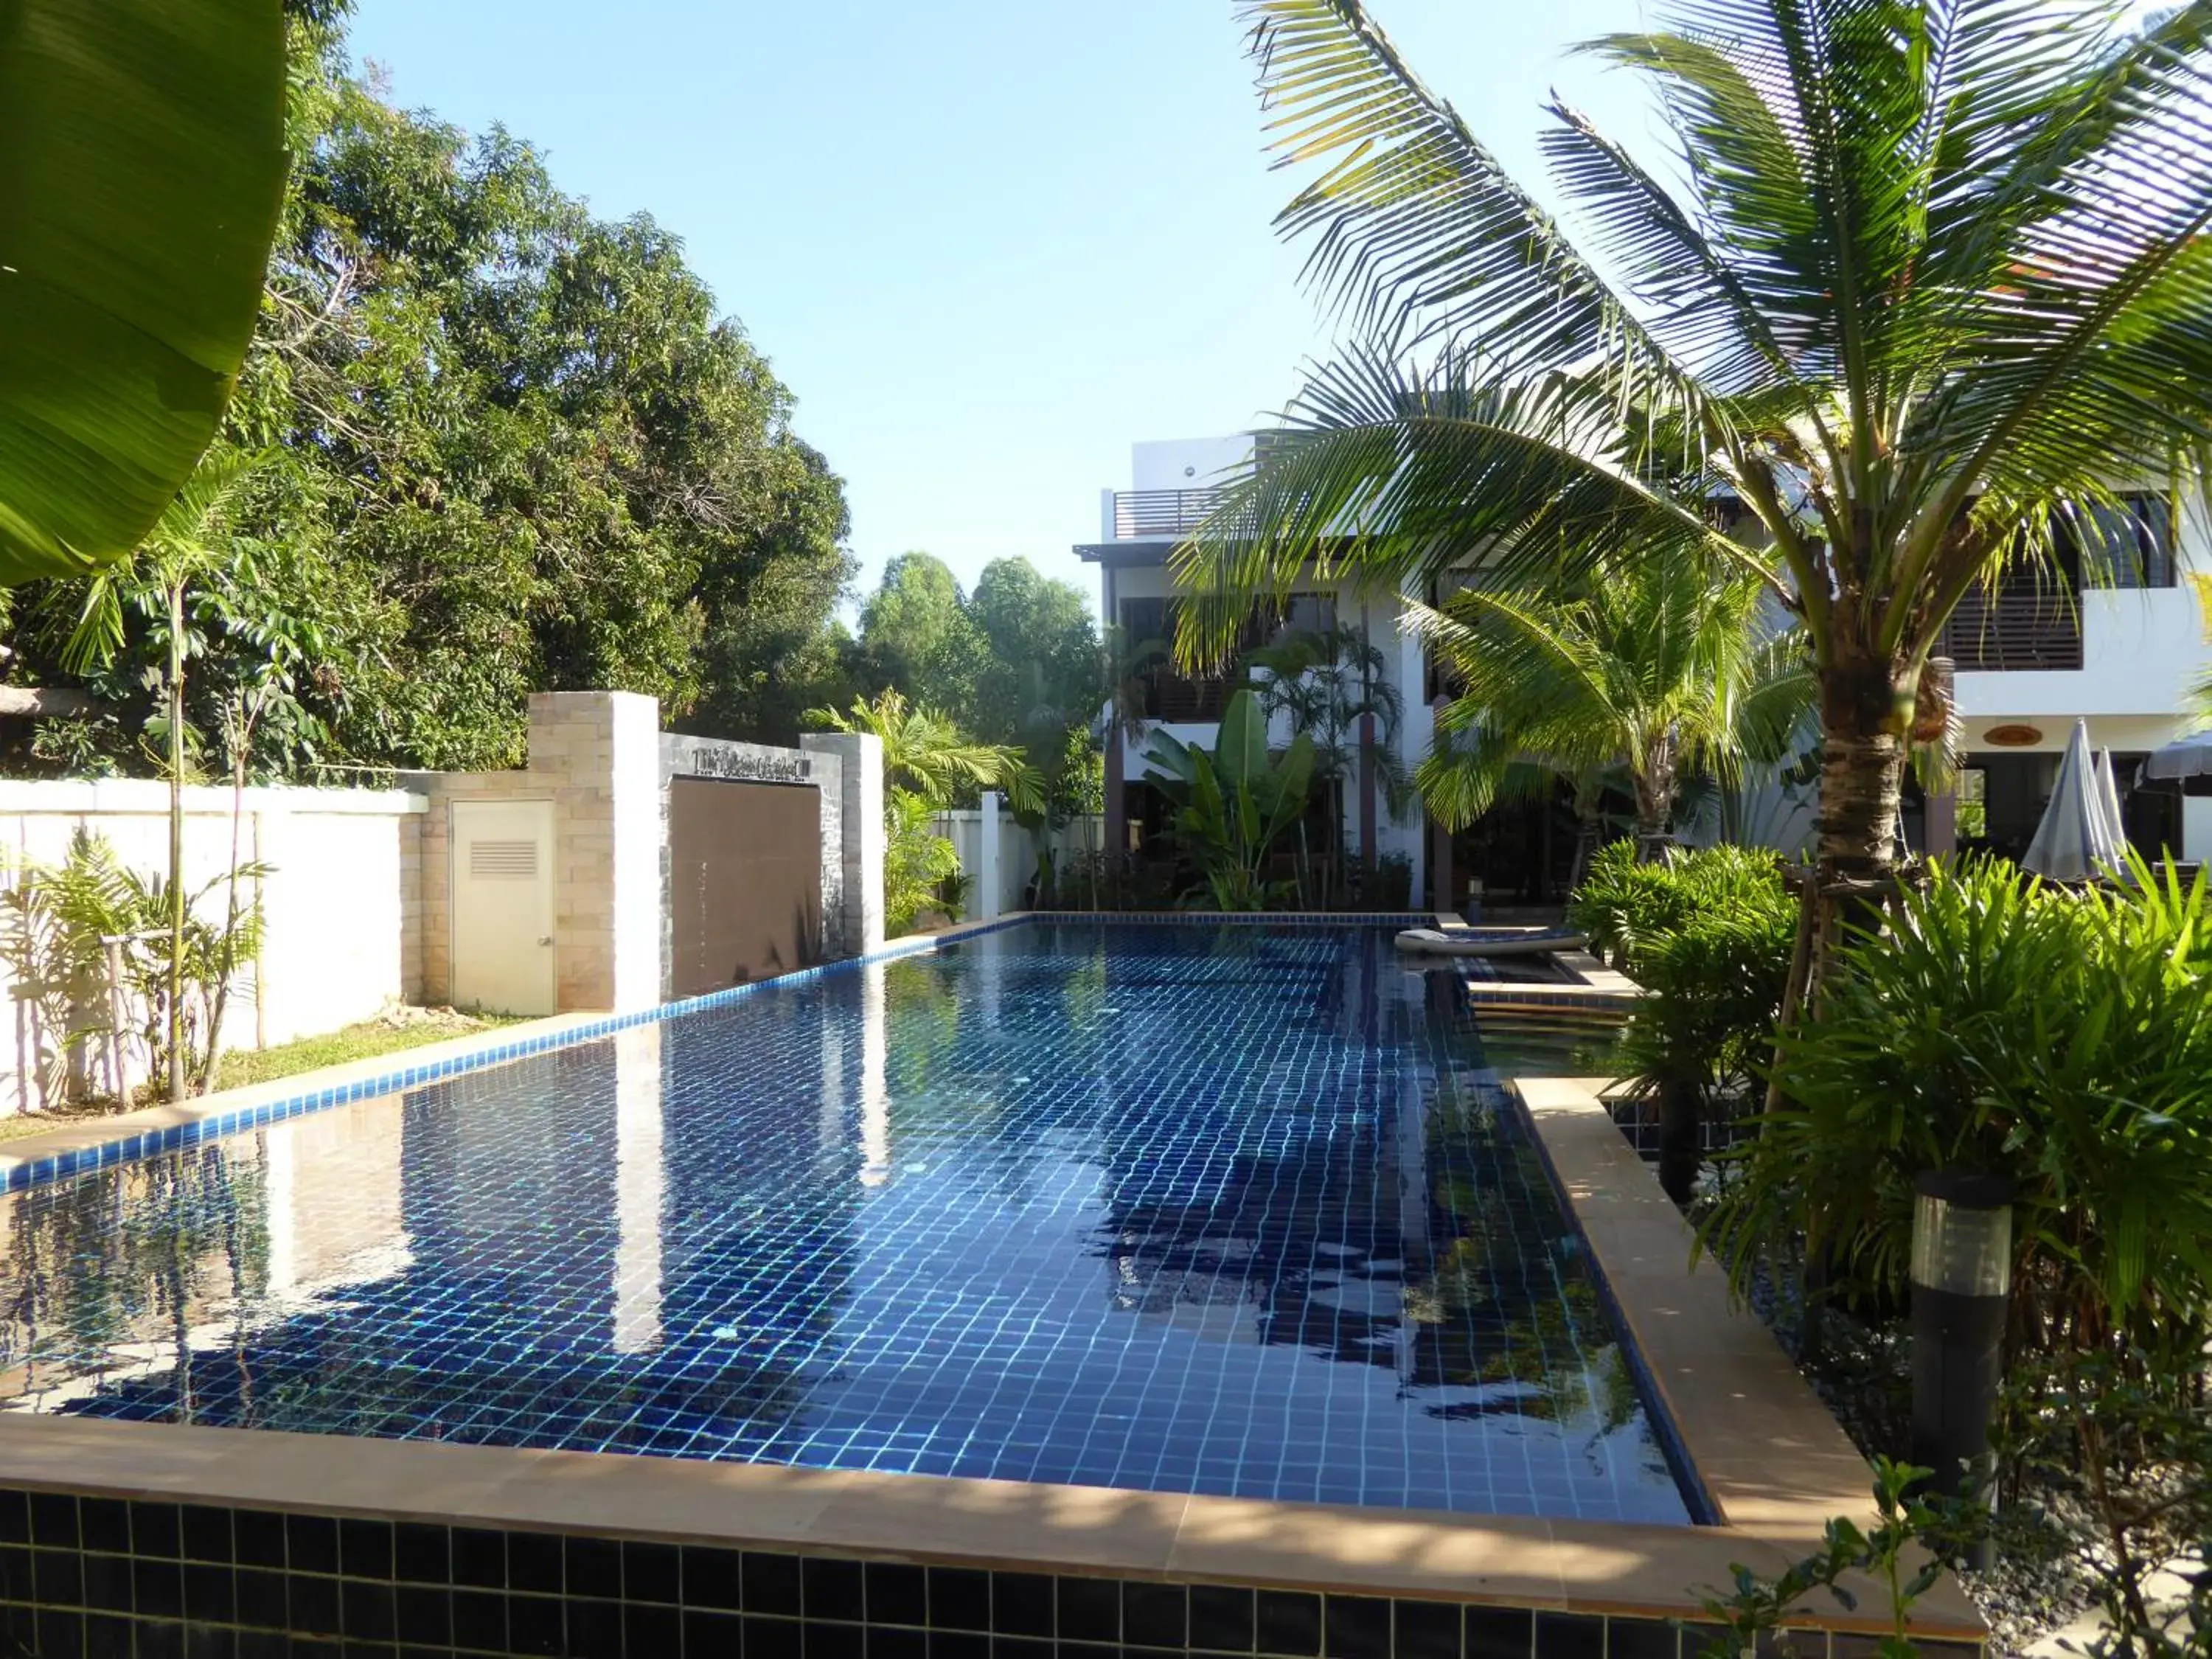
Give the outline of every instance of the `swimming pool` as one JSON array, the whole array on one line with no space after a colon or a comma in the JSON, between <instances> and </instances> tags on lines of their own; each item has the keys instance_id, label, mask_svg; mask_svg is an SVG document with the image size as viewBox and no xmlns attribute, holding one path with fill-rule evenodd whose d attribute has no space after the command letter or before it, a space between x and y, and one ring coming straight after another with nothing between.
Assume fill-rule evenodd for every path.
<instances>
[{"instance_id":1,"label":"swimming pool","mask_svg":"<svg viewBox=\"0 0 2212 1659\"><path fill-rule=\"evenodd\" d=\"M1571 1228L1489 1072L1448 972L1406 972L1382 929L1028 922L908 959L836 972L406 1094L344 1106L1 1198L0 1395L16 1410L1512 1515L1681 1522L1689 1517Z\"/></svg>"}]
</instances>

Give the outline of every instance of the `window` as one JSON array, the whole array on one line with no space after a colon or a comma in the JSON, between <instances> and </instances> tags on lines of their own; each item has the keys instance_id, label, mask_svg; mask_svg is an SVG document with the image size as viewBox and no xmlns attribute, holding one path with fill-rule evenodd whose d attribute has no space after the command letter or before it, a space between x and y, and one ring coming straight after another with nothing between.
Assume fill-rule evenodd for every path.
<instances>
[{"instance_id":1,"label":"window","mask_svg":"<svg viewBox=\"0 0 2212 1659\"><path fill-rule=\"evenodd\" d=\"M2136 493L2123 497L2119 507L2092 509L2096 531L2086 539L2102 545L2097 550L2111 566L2099 584L2122 589L2172 588L2177 582L2173 513L2170 498L2150 493Z\"/></svg>"},{"instance_id":2,"label":"window","mask_svg":"<svg viewBox=\"0 0 2212 1659\"><path fill-rule=\"evenodd\" d=\"M1141 714L1147 719L1174 720L1213 720L1221 718L1235 675L1229 671L1194 678L1182 675L1164 654L1148 662L1138 677L1146 690ZM1236 653L1240 658L1259 646L1273 643L1297 632L1322 633L1336 626L1335 601L1332 594L1293 593L1283 607L1255 611L1242 631ZM1179 600L1170 597L1121 599L1119 608L1125 650L1152 642L1172 650Z\"/></svg>"}]
</instances>

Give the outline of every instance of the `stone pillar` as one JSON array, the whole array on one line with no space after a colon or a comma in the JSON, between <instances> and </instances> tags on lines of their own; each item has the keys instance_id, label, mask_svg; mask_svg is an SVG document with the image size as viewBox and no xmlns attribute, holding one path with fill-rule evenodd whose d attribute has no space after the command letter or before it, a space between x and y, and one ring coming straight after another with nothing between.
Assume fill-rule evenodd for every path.
<instances>
[{"instance_id":1,"label":"stone pillar","mask_svg":"<svg viewBox=\"0 0 2212 1659\"><path fill-rule=\"evenodd\" d=\"M662 850L665 831L660 806L659 711L656 699L639 694L596 691L532 694L530 702L529 772L549 784L555 804L556 999L561 1010L639 1011L658 1005L661 987Z\"/></svg>"},{"instance_id":2,"label":"stone pillar","mask_svg":"<svg viewBox=\"0 0 2212 1659\"><path fill-rule=\"evenodd\" d=\"M980 805L978 870L975 873L977 890L976 917L981 921L997 920L1002 912L1001 827L1002 795L994 790L981 793Z\"/></svg>"},{"instance_id":3,"label":"stone pillar","mask_svg":"<svg viewBox=\"0 0 2212 1659\"><path fill-rule=\"evenodd\" d=\"M861 956L881 947L884 937L884 867L885 851L884 802L881 739L871 734L831 732L802 733L800 743L805 751L836 755L841 761L841 812L845 901L843 954Z\"/></svg>"}]
</instances>

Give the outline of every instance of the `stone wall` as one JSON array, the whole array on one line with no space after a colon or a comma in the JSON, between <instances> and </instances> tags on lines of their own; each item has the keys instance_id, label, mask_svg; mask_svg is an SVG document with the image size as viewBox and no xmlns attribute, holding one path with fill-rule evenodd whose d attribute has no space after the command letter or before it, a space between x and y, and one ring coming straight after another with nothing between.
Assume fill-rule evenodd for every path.
<instances>
[{"instance_id":1,"label":"stone wall","mask_svg":"<svg viewBox=\"0 0 2212 1659\"><path fill-rule=\"evenodd\" d=\"M843 954L860 956L880 947L884 938L883 873L886 849L882 740L868 733L830 732L802 734L802 749L809 754L838 757L842 763L842 864L844 896Z\"/></svg>"},{"instance_id":2,"label":"stone wall","mask_svg":"<svg viewBox=\"0 0 2212 1659\"><path fill-rule=\"evenodd\" d=\"M819 830L822 850L820 902L823 939L836 954L854 953L846 943L846 864L842 853L844 830L844 762L837 753L805 751L665 732L659 736L659 775L662 998L671 996L674 951L667 820L671 784L678 778L706 778L814 787L819 799Z\"/></svg>"},{"instance_id":3,"label":"stone wall","mask_svg":"<svg viewBox=\"0 0 2212 1659\"><path fill-rule=\"evenodd\" d=\"M813 783L821 792L823 933L835 955L860 954L882 943L883 804L879 739L842 733L809 734L799 751L661 733L654 699L625 692L537 693L531 698L528 767L503 774L410 774L406 781L428 801L419 848L421 988L429 1001L451 999L451 804L457 800L550 800L555 814L556 981L558 1009L634 1011L654 1006L666 994L673 952L669 922L666 812L669 785L677 775Z\"/></svg>"}]
</instances>

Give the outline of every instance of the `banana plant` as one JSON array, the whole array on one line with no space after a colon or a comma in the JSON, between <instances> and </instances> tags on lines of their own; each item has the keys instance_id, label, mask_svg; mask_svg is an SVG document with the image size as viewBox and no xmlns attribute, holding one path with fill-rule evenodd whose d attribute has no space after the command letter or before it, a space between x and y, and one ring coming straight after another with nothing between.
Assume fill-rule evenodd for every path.
<instances>
[{"instance_id":1,"label":"banana plant","mask_svg":"<svg viewBox=\"0 0 2212 1659\"><path fill-rule=\"evenodd\" d=\"M1268 908L1291 885L1266 879L1266 861L1278 842L1301 819L1310 793L1317 756L1310 736L1299 732L1279 757L1268 750L1267 715L1249 690L1236 692L1224 709L1212 751L1185 744L1166 732L1158 733L1146 757L1154 773L1151 781L1176 802L1176 826L1199 855L1205 874L1204 894L1218 910L1255 910Z\"/></svg>"},{"instance_id":2,"label":"banana plant","mask_svg":"<svg viewBox=\"0 0 2212 1659\"><path fill-rule=\"evenodd\" d=\"M288 75L281 0L17 0L0 8L0 587L46 576L83 574L130 554L153 527L215 434L253 331L288 165L283 141Z\"/></svg>"}]
</instances>

